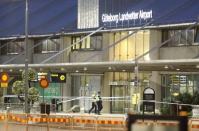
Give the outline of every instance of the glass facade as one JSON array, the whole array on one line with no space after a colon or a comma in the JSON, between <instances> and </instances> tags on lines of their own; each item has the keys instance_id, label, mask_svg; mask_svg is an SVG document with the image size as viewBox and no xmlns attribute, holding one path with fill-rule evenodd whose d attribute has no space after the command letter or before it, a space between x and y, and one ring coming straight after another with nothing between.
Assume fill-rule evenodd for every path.
<instances>
[{"instance_id":1,"label":"glass facade","mask_svg":"<svg viewBox=\"0 0 199 131\"><path fill-rule=\"evenodd\" d=\"M168 30L163 30L162 36L162 40L163 42L170 39L170 41L164 45L167 46L171 47L174 46L184 46L193 45L197 45L199 44L198 41L198 37L197 30L193 29L186 30L182 29L171 29L173 30L166 29Z\"/></svg>"},{"instance_id":2,"label":"glass facade","mask_svg":"<svg viewBox=\"0 0 199 131\"><path fill-rule=\"evenodd\" d=\"M92 50L90 51L95 50L101 50L102 48L102 35L95 35L88 37L84 39L82 38L86 37L84 36L76 36L72 37L72 43L70 44L74 44L72 47L72 51L82 51L86 50L84 51ZM81 42L78 42L82 39L83 39Z\"/></svg>"},{"instance_id":3,"label":"glass facade","mask_svg":"<svg viewBox=\"0 0 199 131\"><path fill-rule=\"evenodd\" d=\"M24 51L25 47L24 40L20 40L22 41L10 41L6 42L8 41L2 42L2 43L0 47L2 48L0 48L1 50L1 55L6 55L15 54L19 54Z\"/></svg>"},{"instance_id":4,"label":"glass facade","mask_svg":"<svg viewBox=\"0 0 199 131\"><path fill-rule=\"evenodd\" d=\"M54 39L49 39L35 40L35 45L37 44L39 45L34 48L34 53L45 53L58 52L60 47L60 39L56 38L52 38Z\"/></svg>"},{"instance_id":5,"label":"glass facade","mask_svg":"<svg viewBox=\"0 0 199 131\"><path fill-rule=\"evenodd\" d=\"M196 91L199 91L199 74L165 74L161 75L161 81L162 99L169 97L174 97L178 95L180 94L178 93L183 93L187 92L191 94L192 94Z\"/></svg>"},{"instance_id":6,"label":"glass facade","mask_svg":"<svg viewBox=\"0 0 199 131\"><path fill-rule=\"evenodd\" d=\"M111 113L123 113L125 112L125 108L129 108L130 103L128 102L130 101L126 101L125 97L128 96L130 96L130 90L129 86L123 86L119 85L121 86L111 86L111 96L113 97L120 98L120 99L113 99L111 102ZM121 99L122 98L123 96L123 99Z\"/></svg>"},{"instance_id":7,"label":"glass facade","mask_svg":"<svg viewBox=\"0 0 199 131\"><path fill-rule=\"evenodd\" d=\"M88 111L91 107L91 105L92 101L84 98L85 97L91 97L94 92L96 92L96 93L101 90L101 77L100 75L84 74L86 75L83 74L79 75L72 75L71 84L71 96L74 97L83 97L83 98L76 100L72 101L72 106L77 105L81 106L79 107L84 107L85 111Z\"/></svg>"}]
</instances>

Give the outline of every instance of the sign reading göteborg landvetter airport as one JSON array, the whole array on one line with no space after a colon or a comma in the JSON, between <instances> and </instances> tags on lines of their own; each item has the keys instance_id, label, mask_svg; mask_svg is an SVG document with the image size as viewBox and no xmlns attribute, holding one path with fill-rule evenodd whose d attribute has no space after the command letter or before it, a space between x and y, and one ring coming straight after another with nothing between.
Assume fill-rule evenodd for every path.
<instances>
[{"instance_id":1,"label":"sign reading g\u00f6teborg landvetter airport","mask_svg":"<svg viewBox=\"0 0 199 131\"><path fill-rule=\"evenodd\" d=\"M102 21L103 23L108 22L113 22L117 23L125 21L136 20L140 20L138 19L142 20L151 19L153 15L153 14L152 10L147 11L141 10L137 11L135 11L123 13L114 14L108 13L110 14L102 14Z\"/></svg>"}]
</instances>

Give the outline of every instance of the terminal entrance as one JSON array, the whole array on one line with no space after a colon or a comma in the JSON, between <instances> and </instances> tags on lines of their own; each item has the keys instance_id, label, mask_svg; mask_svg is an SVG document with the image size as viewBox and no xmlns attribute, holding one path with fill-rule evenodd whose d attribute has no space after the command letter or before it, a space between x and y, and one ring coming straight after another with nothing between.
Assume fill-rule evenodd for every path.
<instances>
[{"instance_id":1,"label":"terminal entrance","mask_svg":"<svg viewBox=\"0 0 199 131\"><path fill-rule=\"evenodd\" d=\"M111 113L119 114L121 113L125 113L125 109L129 108L130 104L129 106L128 96L130 96L130 91L128 86L126 85L112 85L111 88L111 97L115 97L116 98L112 98L111 105Z\"/></svg>"}]
</instances>

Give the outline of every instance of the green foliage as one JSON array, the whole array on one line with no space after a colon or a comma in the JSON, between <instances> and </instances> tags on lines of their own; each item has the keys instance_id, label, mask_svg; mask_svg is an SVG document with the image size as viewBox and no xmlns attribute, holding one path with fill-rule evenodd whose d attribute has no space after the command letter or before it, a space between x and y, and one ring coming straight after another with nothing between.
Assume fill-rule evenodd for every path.
<instances>
[{"instance_id":1,"label":"green foliage","mask_svg":"<svg viewBox=\"0 0 199 131\"><path fill-rule=\"evenodd\" d=\"M175 98L174 100L174 97L172 101L170 97L169 99L169 97L164 99L163 101L166 102L170 102L175 101L173 102L177 101L181 104L190 104L199 105L199 93L197 92L196 91L193 95L193 97L191 94L187 93L183 93L179 94L180 95ZM173 105L163 104L161 106L160 112L161 110L161 113L165 115L169 114L174 115L176 114L175 111L177 107L174 107L177 105ZM191 112L192 107L188 106L181 106L181 110L186 111L188 111L188 113L192 113Z\"/></svg>"},{"instance_id":2,"label":"green foliage","mask_svg":"<svg viewBox=\"0 0 199 131\"><path fill-rule=\"evenodd\" d=\"M186 92L186 93L181 94L180 92L179 97L178 95L177 99L181 104L188 104L192 104L193 100L193 96L190 94ZM181 106L181 110L190 112L192 109L192 107L190 106L185 106L187 105L183 106L183 105Z\"/></svg>"},{"instance_id":3,"label":"green foliage","mask_svg":"<svg viewBox=\"0 0 199 131\"><path fill-rule=\"evenodd\" d=\"M181 102L183 104L191 104L193 100L193 99L192 95L188 93L185 93L181 94L181 92L177 98L177 100Z\"/></svg>"},{"instance_id":4,"label":"green foliage","mask_svg":"<svg viewBox=\"0 0 199 131\"><path fill-rule=\"evenodd\" d=\"M38 101L39 99L39 92L35 87L31 87L30 89L29 87L28 93L28 97L29 101Z\"/></svg>"},{"instance_id":5,"label":"green foliage","mask_svg":"<svg viewBox=\"0 0 199 131\"><path fill-rule=\"evenodd\" d=\"M192 95L188 93L179 94L179 97L178 95L177 100L181 102L183 104L191 104L198 105L199 103L199 93L198 92L194 92L194 94Z\"/></svg>"},{"instance_id":6,"label":"green foliage","mask_svg":"<svg viewBox=\"0 0 199 131\"><path fill-rule=\"evenodd\" d=\"M29 68L28 71L28 79L29 81L37 79L36 78L36 71L33 69ZM22 79L25 80L25 70L23 70L22 75Z\"/></svg>"},{"instance_id":7,"label":"green foliage","mask_svg":"<svg viewBox=\"0 0 199 131\"><path fill-rule=\"evenodd\" d=\"M25 85L23 81L15 81L13 84L12 88L12 92L15 94L20 95L24 93Z\"/></svg>"},{"instance_id":8,"label":"green foliage","mask_svg":"<svg viewBox=\"0 0 199 131\"><path fill-rule=\"evenodd\" d=\"M165 115L169 115L170 113L170 108L169 104L161 104L161 106L160 110L161 114ZM171 99L168 97L166 98L165 99L164 97L163 102L170 102Z\"/></svg>"},{"instance_id":9,"label":"green foliage","mask_svg":"<svg viewBox=\"0 0 199 131\"><path fill-rule=\"evenodd\" d=\"M199 93L198 92L194 92L192 100L193 100L192 103L193 104L195 105L199 105Z\"/></svg>"},{"instance_id":10,"label":"green foliage","mask_svg":"<svg viewBox=\"0 0 199 131\"><path fill-rule=\"evenodd\" d=\"M161 106L161 110L160 111L162 115L169 115L170 113L170 109L168 104L164 104Z\"/></svg>"},{"instance_id":11,"label":"green foliage","mask_svg":"<svg viewBox=\"0 0 199 131\"><path fill-rule=\"evenodd\" d=\"M23 71L22 74L22 81L15 81L13 84L12 88L12 92L17 95L18 95L19 99L22 101L24 101L23 98L22 98L19 96L24 95L25 91L25 71ZM34 102L39 100L39 92L35 87L31 87L31 89L29 86L28 93L28 101L31 102L31 101ZM28 81L30 82L31 80L35 80L36 78L36 74L35 70L31 69L29 69L28 72ZM29 84L30 86L30 83Z\"/></svg>"},{"instance_id":12,"label":"green foliage","mask_svg":"<svg viewBox=\"0 0 199 131\"><path fill-rule=\"evenodd\" d=\"M161 106L160 110L161 114L166 115L170 115L174 116L178 115L177 112L178 109L176 104L166 104L169 103L176 103L175 100L177 99L170 97L166 97L168 98L162 99L164 100L162 101L167 103L162 103Z\"/></svg>"}]
</instances>

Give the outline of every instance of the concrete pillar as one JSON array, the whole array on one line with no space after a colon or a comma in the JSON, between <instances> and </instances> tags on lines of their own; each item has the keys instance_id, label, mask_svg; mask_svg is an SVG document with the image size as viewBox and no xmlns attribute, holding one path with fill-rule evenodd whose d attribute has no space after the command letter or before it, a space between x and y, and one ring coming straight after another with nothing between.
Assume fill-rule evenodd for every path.
<instances>
[{"instance_id":1,"label":"concrete pillar","mask_svg":"<svg viewBox=\"0 0 199 131\"><path fill-rule=\"evenodd\" d=\"M111 77L113 73L107 72L102 76L101 93L102 97L110 97L111 95L110 91L110 87L109 82L113 80L112 79ZM103 48L106 49L109 45L113 44L114 40L114 33L103 33ZM113 61L114 59L114 47L112 47L110 48L104 52L102 53L104 54L103 57L103 61ZM110 101L103 101L103 108L102 112L105 113L110 113Z\"/></svg>"},{"instance_id":2,"label":"concrete pillar","mask_svg":"<svg viewBox=\"0 0 199 131\"><path fill-rule=\"evenodd\" d=\"M113 44L114 40L114 34L112 33L103 33L103 43L102 41L103 46L102 44L103 49L107 50L103 52L103 59L102 57L103 61L109 61L112 60L110 61L114 60L113 56L114 58L114 47L112 47L108 49L106 48L110 45Z\"/></svg>"},{"instance_id":3,"label":"concrete pillar","mask_svg":"<svg viewBox=\"0 0 199 131\"><path fill-rule=\"evenodd\" d=\"M113 73L107 73L109 72L105 73L104 72L103 86L101 90L102 94L102 97L110 97L111 95L110 91L110 87L109 83L111 80L111 74ZM105 113L110 113L110 101L103 101L103 108L102 112Z\"/></svg>"},{"instance_id":4,"label":"concrete pillar","mask_svg":"<svg viewBox=\"0 0 199 131\"><path fill-rule=\"evenodd\" d=\"M71 61L70 60L70 56L69 56L71 51L71 47L70 49L71 43L71 37L67 36L61 36L60 41L60 50L62 50L66 48L67 48L67 50L63 52L63 53L59 55L59 61L62 63Z\"/></svg>"},{"instance_id":5,"label":"concrete pillar","mask_svg":"<svg viewBox=\"0 0 199 131\"><path fill-rule=\"evenodd\" d=\"M155 91L155 100L157 101L161 101L161 77L158 71L152 71L151 76L149 81L151 82L149 83L151 88L153 88ZM160 105L158 104L156 104L156 108L159 109Z\"/></svg>"},{"instance_id":6,"label":"concrete pillar","mask_svg":"<svg viewBox=\"0 0 199 131\"><path fill-rule=\"evenodd\" d=\"M60 41L60 50L62 50L66 48L68 48L67 50L58 56L60 64L61 63L66 63L70 62L70 57L69 55L71 51L70 45L71 47L71 37L67 36L61 36ZM62 91L62 96L65 97L71 97L71 76L72 75L68 74L66 76L66 83L62 83L60 84ZM68 111L71 107L71 102L67 102L63 102L63 110L64 112ZM67 100L65 99L63 99L63 101ZM63 71L64 73L64 70Z\"/></svg>"},{"instance_id":7,"label":"concrete pillar","mask_svg":"<svg viewBox=\"0 0 199 131\"><path fill-rule=\"evenodd\" d=\"M151 87L155 90L156 94L156 100L159 101L161 100L161 77L158 71L152 71L150 79L150 87ZM150 30L150 45L149 43L150 49L154 47L155 46L159 46L157 45L161 44L161 40L162 36L161 38L162 35L160 30ZM159 48L155 50L150 52L149 54L150 58L150 60L155 60L159 59ZM159 107L159 106L160 105L156 106Z\"/></svg>"},{"instance_id":8,"label":"concrete pillar","mask_svg":"<svg viewBox=\"0 0 199 131\"><path fill-rule=\"evenodd\" d=\"M149 49L150 49L160 44L161 44L162 34L160 30L150 30L150 35L149 39L150 37ZM150 51L149 54L150 60L155 60L159 59L159 49L155 49L157 50Z\"/></svg>"},{"instance_id":9,"label":"concrete pillar","mask_svg":"<svg viewBox=\"0 0 199 131\"><path fill-rule=\"evenodd\" d=\"M66 83L61 84L62 94L63 97L71 97L71 76L72 75L68 74L66 76ZM71 102L67 102L63 102L63 110L64 112L68 111L71 107ZM63 101L67 100L65 99L63 99Z\"/></svg>"}]
</instances>

